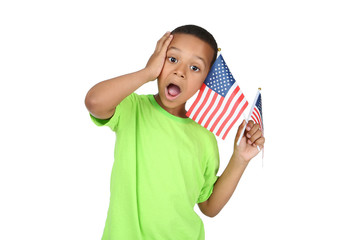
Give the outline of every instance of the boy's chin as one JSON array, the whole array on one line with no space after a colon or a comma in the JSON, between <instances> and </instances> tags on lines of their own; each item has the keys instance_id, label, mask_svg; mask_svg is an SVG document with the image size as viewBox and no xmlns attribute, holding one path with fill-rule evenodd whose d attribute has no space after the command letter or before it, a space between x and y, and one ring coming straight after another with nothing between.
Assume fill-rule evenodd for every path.
<instances>
[{"instance_id":1,"label":"boy's chin","mask_svg":"<svg viewBox=\"0 0 360 240\"><path fill-rule=\"evenodd\" d=\"M184 101L178 95L176 98L172 98L165 95L166 96L161 96L158 92L155 97L160 105L164 108L164 107L167 108L172 109L177 108L183 106L186 102L186 100L184 104Z\"/></svg>"}]
</instances>

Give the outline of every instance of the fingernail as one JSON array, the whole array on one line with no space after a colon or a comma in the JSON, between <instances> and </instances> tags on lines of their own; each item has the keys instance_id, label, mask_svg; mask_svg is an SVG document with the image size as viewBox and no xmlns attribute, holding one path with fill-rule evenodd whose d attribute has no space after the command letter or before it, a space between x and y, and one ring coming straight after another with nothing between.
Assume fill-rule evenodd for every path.
<instances>
[{"instance_id":1,"label":"fingernail","mask_svg":"<svg viewBox=\"0 0 360 240\"><path fill-rule=\"evenodd\" d=\"M246 130L250 131L248 130L252 129L248 126L246 128Z\"/></svg>"},{"instance_id":2,"label":"fingernail","mask_svg":"<svg viewBox=\"0 0 360 240\"><path fill-rule=\"evenodd\" d=\"M250 134L245 135L249 138L251 138Z\"/></svg>"}]
</instances>

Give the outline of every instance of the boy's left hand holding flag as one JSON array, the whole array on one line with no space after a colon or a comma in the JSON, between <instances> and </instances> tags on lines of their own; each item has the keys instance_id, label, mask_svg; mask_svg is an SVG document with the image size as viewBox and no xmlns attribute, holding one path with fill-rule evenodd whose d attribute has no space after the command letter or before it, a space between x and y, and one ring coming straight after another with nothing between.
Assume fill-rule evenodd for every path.
<instances>
[{"instance_id":1,"label":"boy's left hand holding flag","mask_svg":"<svg viewBox=\"0 0 360 240\"><path fill-rule=\"evenodd\" d=\"M245 123L245 119L240 127L237 134L235 147L234 152L237 148L237 146L243 150L243 154L246 155L241 157L249 160L258 154L259 151L264 149L264 144L265 140L264 135L264 130L262 110L262 101L260 88L256 95L255 99L249 114L248 120L245 130L243 126ZM243 134L247 137L242 139ZM252 120L249 121L250 117ZM264 151L263 154L264 157Z\"/></svg>"}]
</instances>

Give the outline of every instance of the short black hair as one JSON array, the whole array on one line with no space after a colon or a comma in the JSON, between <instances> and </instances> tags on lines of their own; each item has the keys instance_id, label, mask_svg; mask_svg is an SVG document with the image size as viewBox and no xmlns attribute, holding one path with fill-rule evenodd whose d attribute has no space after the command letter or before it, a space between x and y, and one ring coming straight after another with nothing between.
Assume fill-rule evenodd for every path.
<instances>
[{"instance_id":1,"label":"short black hair","mask_svg":"<svg viewBox=\"0 0 360 240\"><path fill-rule=\"evenodd\" d=\"M195 25L184 25L174 29L171 33L172 34L178 33L189 34L199 38L209 44L214 51L213 59L212 59L210 67L211 68L217 57L217 53L218 49L217 43L213 35L203 28Z\"/></svg>"}]
</instances>

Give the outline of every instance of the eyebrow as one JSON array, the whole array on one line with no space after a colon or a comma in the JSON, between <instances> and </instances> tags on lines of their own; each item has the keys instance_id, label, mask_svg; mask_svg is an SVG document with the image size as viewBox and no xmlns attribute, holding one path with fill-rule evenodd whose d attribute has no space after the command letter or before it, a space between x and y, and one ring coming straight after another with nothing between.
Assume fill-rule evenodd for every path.
<instances>
[{"instance_id":1,"label":"eyebrow","mask_svg":"<svg viewBox=\"0 0 360 240\"><path fill-rule=\"evenodd\" d=\"M202 57L195 55L195 57L202 61L206 67L206 62ZM174 49L175 50L182 52L181 49L177 48L173 46L171 46L168 50Z\"/></svg>"}]
</instances>

